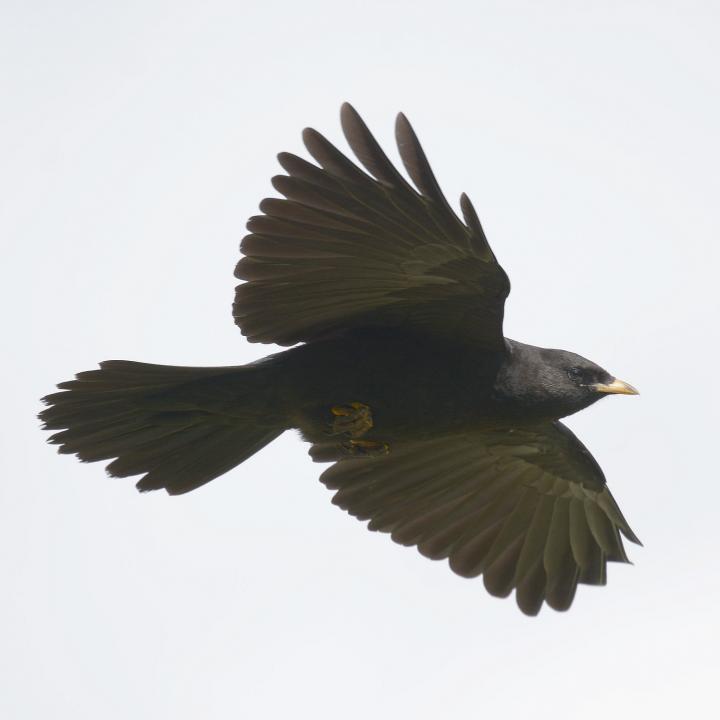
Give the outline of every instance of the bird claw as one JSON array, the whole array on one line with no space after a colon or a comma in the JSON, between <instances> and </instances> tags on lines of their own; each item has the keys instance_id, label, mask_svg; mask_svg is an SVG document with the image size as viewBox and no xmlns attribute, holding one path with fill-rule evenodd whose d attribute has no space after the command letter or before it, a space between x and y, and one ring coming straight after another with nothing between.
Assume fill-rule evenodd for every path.
<instances>
[{"instance_id":1,"label":"bird claw","mask_svg":"<svg viewBox=\"0 0 720 720\"><path fill-rule=\"evenodd\" d=\"M388 443L382 441L362 440L351 440L341 443L344 454L354 457L378 457L386 455L390 453L390 447Z\"/></svg>"},{"instance_id":2,"label":"bird claw","mask_svg":"<svg viewBox=\"0 0 720 720\"><path fill-rule=\"evenodd\" d=\"M331 412L334 417L331 426L330 435L339 435L344 434L352 438L356 438L362 436L374 426L370 407L362 403L354 402L347 405L340 405L331 407Z\"/></svg>"}]
</instances>

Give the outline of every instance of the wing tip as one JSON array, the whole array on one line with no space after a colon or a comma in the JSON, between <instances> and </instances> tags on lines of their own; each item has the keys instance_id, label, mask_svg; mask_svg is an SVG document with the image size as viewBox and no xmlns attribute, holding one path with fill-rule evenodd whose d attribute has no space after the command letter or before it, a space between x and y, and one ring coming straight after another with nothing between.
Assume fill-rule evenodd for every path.
<instances>
[{"instance_id":1,"label":"wing tip","mask_svg":"<svg viewBox=\"0 0 720 720\"><path fill-rule=\"evenodd\" d=\"M360 118L359 114L353 105L349 101L344 101L341 105L340 110L341 123L345 117L356 118Z\"/></svg>"},{"instance_id":2,"label":"wing tip","mask_svg":"<svg viewBox=\"0 0 720 720\"><path fill-rule=\"evenodd\" d=\"M307 146L309 142L311 143L316 140L323 137L318 131L311 127L309 125L302 130L301 134L304 144Z\"/></svg>"},{"instance_id":3,"label":"wing tip","mask_svg":"<svg viewBox=\"0 0 720 720\"><path fill-rule=\"evenodd\" d=\"M413 129L407 117L404 112L401 111L396 114L396 127L401 125L408 128Z\"/></svg>"},{"instance_id":4,"label":"wing tip","mask_svg":"<svg viewBox=\"0 0 720 720\"><path fill-rule=\"evenodd\" d=\"M493 261L494 257L483 228L473 204L467 194L463 192L460 197L460 206L464 221L471 233L471 243L475 252L483 259Z\"/></svg>"}]
</instances>

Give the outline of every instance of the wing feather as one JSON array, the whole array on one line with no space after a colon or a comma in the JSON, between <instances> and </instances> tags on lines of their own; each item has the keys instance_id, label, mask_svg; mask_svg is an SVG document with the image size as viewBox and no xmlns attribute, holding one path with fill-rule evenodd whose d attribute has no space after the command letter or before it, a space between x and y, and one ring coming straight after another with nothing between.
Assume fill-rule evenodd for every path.
<instances>
[{"instance_id":1,"label":"wing feather","mask_svg":"<svg viewBox=\"0 0 720 720\"><path fill-rule=\"evenodd\" d=\"M342 458L324 472L320 480L336 492L332 501L359 519L369 521L369 529L387 533L401 545L416 545L422 554L433 559L448 558L451 569L465 578L482 575L488 593L503 598L515 589L518 606L525 614L536 615L544 603L557 610L566 610L572 604L578 583L605 585L607 561L628 562L619 532L636 539L610 494L600 468L585 447L559 422L528 427L470 432L392 445L389 455L379 458ZM333 457L326 443L311 450L314 459Z\"/></svg>"},{"instance_id":2,"label":"wing feather","mask_svg":"<svg viewBox=\"0 0 720 720\"><path fill-rule=\"evenodd\" d=\"M491 253L477 215L466 195L460 199L465 225L447 203L413 130L404 116L397 118L397 136L401 157L417 190L394 167L355 110L346 103L341 110L342 127L349 144L368 174L313 128L303 131L304 143L318 166L288 152L277 156L287 175L274 176L271 184L285 198L267 198L259 204L262 214L251 217L241 247L244 256L237 265L236 276L245 282L237 288L232 314L249 340L287 345L364 328L394 328L505 353L502 325L504 301L510 289L507 277Z\"/></svg>"}]
</instances>

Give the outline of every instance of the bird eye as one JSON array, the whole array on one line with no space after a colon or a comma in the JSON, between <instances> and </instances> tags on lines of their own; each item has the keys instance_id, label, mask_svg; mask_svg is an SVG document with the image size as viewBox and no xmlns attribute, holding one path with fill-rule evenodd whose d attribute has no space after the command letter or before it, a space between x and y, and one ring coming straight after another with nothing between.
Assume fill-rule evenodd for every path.
<instances>
[{"instance_id":1,"label":"bird eye","mask_svg":"<svg viewBox=\"0 0 720 720\"><path fill-rule=\"evenodd\" d=\"M570 367L567 372L570 379L575 380L582 378L582 371L577 367Z\"/></svg>"}]
</instances>

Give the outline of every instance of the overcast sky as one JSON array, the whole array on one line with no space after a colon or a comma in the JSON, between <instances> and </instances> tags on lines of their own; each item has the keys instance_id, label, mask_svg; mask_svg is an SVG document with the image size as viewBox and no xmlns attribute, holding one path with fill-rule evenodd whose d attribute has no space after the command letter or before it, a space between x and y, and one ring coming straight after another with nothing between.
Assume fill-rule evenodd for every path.
<instances>
[{"instance_id":1,"label":"overcast sky","mask_svg":"<svg viewBox=\"0 0 720 720\"><path fill-rule=\"evenodd\" d=\"M317 2L50 2L4 1L0 21L0 239L3 257L0 548L0 716L11 719L371 718L717 718L720 633L720 480L717 469L720 66L717 35L720 10L715 2ZM610 565L607 588L580 587L571 612L524 617L512 601L491 598L479 580L468 581L375 533L333 506L302 443L290 432L228 475L185 497L136 494L131 480L108 479L101 464L83 465L46 445L34 414L54 384L107 358L193 365L243 364L276 349L247 343L232 322L233 270L246 219L271 189L278 151L302 152L300 131L310 124L342 145L338 109L345 99L353 102L394 159L392 124L399 109L410 117L449 199L467 191L514 286L506 307L506 335L526 342L580 352L641 389L640 398L611 397L568 421L603 466L613 493L645 547L628 547L634 566Z\"/></svg>"}]
</instances>

